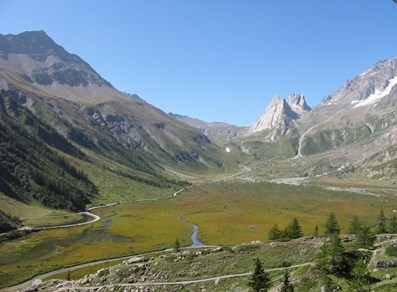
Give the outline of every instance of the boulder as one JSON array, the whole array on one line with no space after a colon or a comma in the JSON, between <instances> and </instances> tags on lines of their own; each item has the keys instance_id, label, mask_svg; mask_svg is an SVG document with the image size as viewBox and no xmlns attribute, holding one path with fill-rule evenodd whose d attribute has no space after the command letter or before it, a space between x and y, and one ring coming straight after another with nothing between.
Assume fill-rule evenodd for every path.
<instances>
[{"instance_id":1,"label":"boulder","mask_svg":"<svg viewBox=\"0 0 397 292\"><path fill-rule=\"evenodd\" d=\"M127 265L130 265L135 263L144 262L146 261L144 257L133 257L129 259L126 262Z\"/></svg>"},{"instance_id":2,"label":"boulder","mask_svg":"<svg viewBox=\"0 0 397 292\"><path fill-rule=\"evenodd\" d=\"M375 263L376 268L392 268L397 266L397 263L393 261L378 261L377 263L376 261L376 265Z\"/></svg>"},{"instance_id":3,"label":"boulder","mask_svg":"<svg viewBox=\"0 0 397 292\"><path fill-rule=\"evenodd\" d=\"M34 288L38 286L42 283L42 280L41 279L37 279L33 281L31 286L33 287L31 288Z\"/></svg>"}]
</instances>

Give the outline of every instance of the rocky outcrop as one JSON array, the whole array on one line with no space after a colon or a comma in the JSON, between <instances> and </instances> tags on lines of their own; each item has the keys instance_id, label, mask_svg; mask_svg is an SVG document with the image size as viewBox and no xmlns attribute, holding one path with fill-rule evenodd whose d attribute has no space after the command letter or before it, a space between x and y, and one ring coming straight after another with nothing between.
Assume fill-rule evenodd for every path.
<instances>
[{"instance_id":1,"label":"rocky outcrop","mask_svg":"<svg viewBox=\"0 0 397 292\"><path fill-rule=\"evenodd\" d=\"M273 128L280 124L288 116L288 112L293 112L289 106L283 98L276 96L270 103L265 112L259 118L253 127L250 128L249 132L259 132L264 130Z\"/></svg>"},{"instance_id":2,"label":"rocky outcrop","mask_svg":"<svg viewBox=\"0 0 397 292\"><path fill-rule=\"evenodd\" d=\"M19 73L28 82L46 86L56 83L73 87L82 86L86 87L91 84L113 88L111 84L105 80L88 64L75 54L70 54L61 46L57 44L43 31L35 31L31 32L26 32L16 35L0 35L0 65L6 67L16 73Z\"/></svg>"},{"instance_id":3,"label":"rocky outcrop","mask_svg":"<svg viewBox=\"0 0 397 292\"><path fill-rule=\"evenodd\" d=\"M259 118L255 124L248 130L248 133L255 133L260 132L266 130L271 130L270 136L270 140L275 141L280 137L287 134L294 121L300 119L301 116L307 112L309 112L311 109L307 104L303 95L298 94L294 93L286 99L282 99L281 97L277 96L271 101L269 105L265 111Z\"/></svg>"},{"instance_id":4,"label":"rocky outcrop","mask_svg":"<svg viewBox=\"0 0 397 292\"><path fill-rule=\"evenodd\" d=\"M379 261L375 263L376 268L392 268L397 266L397 263L393 261Z\"/></svg>"},{"instance_id":5,"label":"rocky outcrop","mask_svg":"<svg viewBox=\"0 0 397 292\"><path fill-rule=\"evenodd\" d=\"M293 111L298 114L301 114L305 112L311 111L311 107L307 105L304 95L293 93L286 99L286 101Z\"/></svg>"}]
</instances>

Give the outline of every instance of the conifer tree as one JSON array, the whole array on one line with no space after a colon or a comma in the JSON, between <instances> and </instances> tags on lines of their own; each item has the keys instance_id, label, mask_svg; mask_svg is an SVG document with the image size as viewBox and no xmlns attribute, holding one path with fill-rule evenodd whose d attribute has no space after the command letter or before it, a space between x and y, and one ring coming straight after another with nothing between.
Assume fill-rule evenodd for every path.
<instances>
[{"instance_id":1,"label":"conifer tree","mask_svg":"<svg viewBox=\"0 0 397 292\"><path fill-rule=\"evenodd\" d=\"M325 234L328 235L339 234L340 232L340 228L335 216L333 212L331 212L329 217L326 223L325 228Z\"/></svg>"},{"instance_id":2,"label":"conifer tree","mask_svg":"<svg viewBox=\"0 0 397 292\"><path fill-rule=\"evenodd\" d=\"M257 258L254 259L255 265L254 271L252 274L249 279L249 281L248 285L256 292L263 292L267 291L270 286L270 279L268 275L264 270L262 262Z\"/></svg>"},{"instance_id":3,"label":"conifer tree","mask_svg":"<svg viewBox=\"0 0 397 292\"><path fill-rule=\"evenodd\" d=\"M270 230L268 236L269 240L277 240L281 238L282 234L281 230L280 230L276 224L274 224L272 228Z\"/></svg>"},{"instance_id":4,"label":"conifer tree","mask_svg":"<svg viewBox=\"0 0 397 292\"><path fill-rule=\"evenodd\" d=\"M385 217L383 209L381 209L380 214L378 219L377 228L377 233L380 234L387 233L386 228L386 217Z\"/></svg>"},{"instance_id":5,"label":"conifer tree","mask_svg":"<svg viewBox=\"0 0 397 292\"><path fill-rule=\"evenodd\" d=\"M316 224L313 235L314 237L318 237L319 235L319 230L317 225Z\"/></svg>"},{"instance_id":6,"label":"conifer tree","mask_svg":"<svg viewBox=\"0 0 397 292\"><path fill-rule=\"evenodd\" d=\"M370 286L371 282L370 280L371 280L370 272L367 267L367 263L363 260L362 259L358 260L355 266L352 271L352 278L350 282L349 281L349 285L352 291L367 292L371 291L372 290Z\"/></svg>"},{"instance_id":7,"label":"conifer tree","mask_svg":"<svg viewBox=\"0 0 397 292\"><path fill-rule=\"evenodd\" d=\"M178 237L175 242L175 247L174 248L176 252L179 252L180 250L180 243Z\"/></svg>"},{"instance_id":8,"label":"conifer tree","mask_svg":"<svg viewBox=\"0 0 397 292\"><path fill-rule=\"evenodd\" d=\"M285 237L289 239L295 239L301 237L303 237L303 233L301 229L301 227L297 219L295 217L292 222L289 224L285 230Z\"/></svg>"},{"instance_id":9,"label":"conifer tree","mask_svg":"<svg viewBox=\"0 0 397 292\"><path fill-rule=\"evenodd\" d=\"M376 231L379 234L388 232L386 230L386 218L384 212L383 214L383 209L381 209L380 212L378 222L378 227Z\"/></svg>"},{"instance_id":10,"label":"conifer tree","mask_svg":"<svg viewBox=\"0 0 397 292\"><path fill-rule=\"evenodd\" d=\"M352 220L351 223L349 230L349 233L353 234L357 234L359 233L361 228L361 224L357 215L354 215Z\"/></svg>"},{"instance_id":11,"label":"conifer tree","mask_svg":"<svg viewBox=\"0 0 397 292\"><path fill-rule=\"evenodd\" d=\"M337 234L333 234L330 241L328 246L327 247L327 252L329 256L329 270L334 273L337 272L342 271L344 268L344 260L343 255L344 249L341 243L341 241L338 235Z\"/></svg>"},{"instance_id":12,"label":"conifer tree","mask_svg":"<svg viewBox=\"0 0 397 292\"><path fill-rule=\"evenodd\" d=\"M284 278L282 288L281 287L281 292L294 292L294 288L292 284L289 279L290 275L290 274L287 269L284 274Z\"/></svg>"},{"instance_id":13,"label":"conifer tree","mask_svg":"<svg viewBox=\"0 0 397 292\"><path fill-rule=\"evenodd\" d=\"M372 234L369 227L367 226L362 226L360 229L359 233L357 235L357 245L359 248L363 248L368 249L372 248L376 238L375 235Z\"/></svg>"},{"instance_id":14,"label":"conifer tree","mask_svg":"<svg viewBox=\"0 0 397 292\"><path fill-rule=\"evenodd\" d=\"M396 214L393 214L393 215L390 221L389 228L389 232L395 234L397 233L397 219Z\"/></svg>"}]
</instances>

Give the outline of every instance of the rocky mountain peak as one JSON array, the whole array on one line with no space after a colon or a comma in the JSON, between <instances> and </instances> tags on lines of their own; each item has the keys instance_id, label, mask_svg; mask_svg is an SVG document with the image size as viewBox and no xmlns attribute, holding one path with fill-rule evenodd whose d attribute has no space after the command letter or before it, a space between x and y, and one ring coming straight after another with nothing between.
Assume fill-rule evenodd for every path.
<instances>
[{"instance_id":1,"label":"rocky mountain peak","mask_svg":"<svg viewBox=\"0 0 397 292\"><path fill-rule=\"evenodd\" d=\"M303 112L312 110L310 109L312 108L308 106L305 99L304 95L303 95L296 93L292 93L286 100L286 101L293 111L294 111L300 114Z\"/></svg>"},{"instance_id":2,"label":"rocky mountain peak","mask_svg":"<svg viewBox=\"0 0 397 292\"><path fill-rule=\"evenodd\" d=\"M366 71L352 79L346 81L345 85L333 94L325 97L319 106L350 106L354 107L374 104L380 99L388 94L391 90L393 86L397 84L397 58L390 60L384 60L377 63Z\"/></svg>"},{"instance_id":3,"label":"rocky mountain peak","mask_svg":"<svg viewBox=\"0 0 397 292\"><path fill-rule=\"evenodd\" d=\"M288 105L285 100L278 96L275 96L272 100L263 114L259 118L256 122L249 130L249 132L253 133L262 131L266 129L270 129L273 128L281 122L285 116L285 113L291 111L290 107Z\"/></svg>"},{"instance_id":4,"label":"rocky mountain peak","mask_svg":"<svg viewBox=\"0 0 397 292\"><path fill-rule=\"evenodd\" d=\"M43 31L33 31L31 32L24 32L17 35L10 34L6 35L0 34L0 66L12 72L16 73L29 82L44 86L47 86L55 84L66 85L73 87L82 86L86 87L91 84L113 88L111 84L105 80L89 65L78 56L68 52L61 46L57 44Z\"/></svg>"},{"instance_id":5,"label":"rocky mountain peak","mask_svg":"<svg viewBox=\"0 0 397 292\"><path fill-rule=\"evenodd\" d=\"M5 35L0 34L0 57L5 58L10 54L22 54L30 56L31 58L40 62L45 62L48 56L55 56L66 62L77 62L82 63L84 61L76 55L70 54L62 47L58 45L43 31L29 31L14 35L11 34Z\"/></svg>"},{"instance_id":6,"label":"rocky mountain peak","mask_svg":"<svg viewBox=\"0 0 397 292\"><path fill-rule=\"evenodd\" d=\"M307 104L303 95L295 93L284 99L278 96L274 97L265 111L259 118L255 124L250 128L248 132L251 133L259 132L268 129L277 129L277 132L280 133L280 126L282 128L281 132L285 134L287 132L288 128L292 121L299 119L302 114L311 110L311 109Z\"/></svg>"}]
</instances>

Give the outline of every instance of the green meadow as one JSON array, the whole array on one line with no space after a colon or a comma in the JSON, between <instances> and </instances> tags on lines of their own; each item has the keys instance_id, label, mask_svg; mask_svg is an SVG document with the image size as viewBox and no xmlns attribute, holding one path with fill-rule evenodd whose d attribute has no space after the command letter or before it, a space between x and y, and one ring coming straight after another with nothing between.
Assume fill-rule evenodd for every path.
<instances>
[{"instance_id":1,"label":"green meadow","mask_svg":"<svg viewBox=\"0 0 397 292\"><path fill-rule=\"evenodd\" d=\"M197 224L201 228L197 238L204 243L211 245L234 245L258 240L267 241L269 229L276 223L281 230L287 226L293 218L297 218L305 235L312 235L317 225L321 235L329 213L334 212L343 232L347 233L353 215L358 215L362 223L374 226L382 208L386 216L392 216L392 209L397 208L397 198L379 190L379 195L368 195L346 192L331 191L321 187L311 186L295 186L267 183L245 183L229 182L207 184L187 189L175 198L135 203L121 204L92 211L102 219L90 225L69 228L40 231L19 239L0 243L0 286L4 287L21 282L38 274L64 267L97 260L136 254L173 247L177 237L183 247L191 245L190 236L193 229L191 223Z\"/></svg>"}]
</instances>

